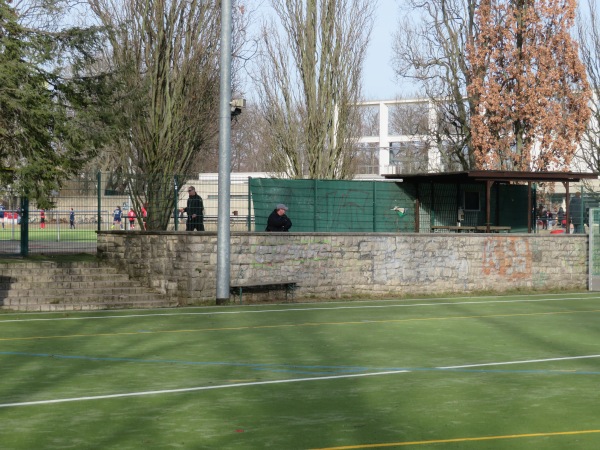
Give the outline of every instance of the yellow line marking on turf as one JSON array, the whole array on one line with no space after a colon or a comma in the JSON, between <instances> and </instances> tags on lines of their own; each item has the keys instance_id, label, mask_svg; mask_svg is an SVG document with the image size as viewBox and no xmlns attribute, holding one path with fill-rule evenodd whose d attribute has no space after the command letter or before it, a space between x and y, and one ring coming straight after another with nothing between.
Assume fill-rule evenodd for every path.
<instances>
[{"instance_id":1,"label":"yellow line marking on turf","mask_svg":"<svg viewBox=\"0 0 600 450\"><path fill-rule=\"evenodd\" d=\"M600 430L584 430L580 431L553 432L547 433L535 433L511 435L463 438L432 440L421 441L403 442L372 444L356 445L336 447L331 447L316 449L312 450L350 450L376 448L395 447L418 445L465 442L499 440L502 439L515 439L522 438L543 437L556 436L579 435L585 434L600 433Z\"/></svg>"},{"instance_id":2,"label":"yellow line marking on turf","mask_svg":"<svg viewBox=\"0 0 600 450\"><path fill-rule=\"evenodd\" d=\"M537 313L525 313L485 315L425 318L396 319L378 320L365 320L345 322L313 322L297 324L283 324L230 327L195 329L170 330L154 331L142 331L110 333L81 334L69 335L41 336L20 337L0 338L0 341L45 340L50 339L59 339L89 337L108 337L132 335L140 335L178 333L206 332L219 331L234 331L264 329L272 329L332 325L357 325L391 323L399 323L423 321L464 320L468 319L535 316L590 313L595 313L600 312L597 308L596 310L566 311L561 311Z\"/></svg>"}]
</instances>

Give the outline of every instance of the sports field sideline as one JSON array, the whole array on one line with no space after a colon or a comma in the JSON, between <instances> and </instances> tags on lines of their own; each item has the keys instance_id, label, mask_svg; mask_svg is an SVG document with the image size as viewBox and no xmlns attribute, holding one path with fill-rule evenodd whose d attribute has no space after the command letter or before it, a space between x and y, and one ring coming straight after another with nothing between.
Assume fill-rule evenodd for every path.
<instances>
[{"instance_id":1,"label":"sports field sideline","mask_svg":"<svg viewBox=\"0 0 600 450\"><path fill-rule=\"evenodd\" d=\"M0 449L362 449L383 448L454 449L600 449L600 294L580 293L342 302L75 313L0 314Z\"/></svg>"}]
</instances>

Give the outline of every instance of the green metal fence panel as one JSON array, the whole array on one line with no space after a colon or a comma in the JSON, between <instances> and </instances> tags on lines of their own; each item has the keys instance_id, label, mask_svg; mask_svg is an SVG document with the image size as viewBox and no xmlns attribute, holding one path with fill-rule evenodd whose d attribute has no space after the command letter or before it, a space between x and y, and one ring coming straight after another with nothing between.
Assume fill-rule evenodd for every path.
<instances>
[{"instance_id":1,"label":"green metal fence panel","mask_svg":"<svg viewBox=\"0 0 600 450\"><path fill-rule=\"evenodd\" d=\"M467 227L485 226L487 210L486 199L486 188L484 184L419 183L415 188L415 197L419 198L419 232L430 232L436 227L462 226ZM493 185L490 194L490 225L510 226L512 232L517 232L527 231L528 204L527 191L527 186L517 185Z\"/></svg>"},{"instance_id":2,"label":"green metal fence panel","mask_svg":"<svg viewBox=\"0 0 600 450\"><path fill-rule=\"evenodd\" d=\"M138 231L144 229L185 230L186 215L179 212L186 206L188 197L187 188L192 185L203 199L205 210L204 222L206 231L217 231L218 180L216 174L187 175L155 174L128 175L121 173L83 173L76 178L65 182L59 192L53 192L51 196L55 207L44 211L33 201L28 201L26 210L22 207L20 198L7 193L3 195L4 216L0 230L0 254L81 253L96 253L96 230L108 230ZM248 177L232 175L230 206L232 231L251 231L254 223L248 189ZM114 221L117 210L121 212L121 221ZM27 228L28 233L23 234L23 225ZM24 214L29 218L21 221Z\"/></svg>"},{"instance_id":3,"label":"green metal fence panel","mask_svg":"<svg viewBox=\"0 0 600 450\"><path fill-rule=\"evenodd\" d=\"M389 181L302 180L237 177L233 174L230 195L231 231L264 231L269 214L279 202L289 206L288 214L293 222L292 232L430 232L433 225L451 226L457 224L459 207L464 209L463 226L485 226L485 186L481 184L455 184L413 183ZM96 231L114 229L129 231L143 230L149 224L148 229L184 230L186 218L180 211L187 203L187 188L193 185L203 199L205 210L204 222L206 231L217 231L218 185L216 174L192 175L161 174L128 176L116 173L87 173L65 183L60 191L51 193L55 206L44 212L35 203L4 195L5 216L0 237L0 253L5 254L96 252ZM520 214L527 209L527 186L502 186L491 189L491 224L507 225L518 231L526 229L527 214ZM587 207L599 205L600 200L594 193L584 193L582 215ZM116 210L122 213L120 222L114 220ZM415 217L418 198L419 218Z\"/></svg>"},{"instance_id":4,"label":"green metal fence panel","mask_svg":"<svg viewBox=\"0 0 600 450\"><path fill-rule=\"evenodd\" d=\"M33 200L29 200L28 217L28 250L30 254L77 253L92 253L96 251L96 232L98 228L98 179L97 172L85 173L74 179L65 182L60 190L50 193L55 206L50 209L42 209Z\"/></svg>"},{"instance_id":5,"label":"green metal fence panel","mask_svg":"<svg viewBox=\"0 0 600 450\"><path fill-rule=\"evenodd\" d=\"M373 231L380 232L415 232L415 209L416 191L415 186L406 184L385 182L373 182L375 197L375 210Z\"/></svg>"},{"instance_id":6,"label":"green metal fence panel","mask_svg":"<svg viewBox=\"0 0 600 450\"><path fill-rule=\"evenodd\" d=\"M22 199L13 195L9 192L5 192L2 197L0 209L0 254L18 255L21 250L21 213Z\"/></svg>"},{"instance_id":7,"label":"green metal fence panel","mask_svg":"<svg viewBox=\"0 0 600 450\"><path fill-rule=\"evenodd\" d=\"M591 208L589 212L589 289L591 291L600 291L600 208Z\"/></svg>"},{"instance_id":8,"label":"green metal fence panel","mask_svg":"<svg viewBox=\"0 0 600 450\"><path fill-rule=\"evenodd\" d=\"M414 231L414 189L405 189L401 183L374 181L318 180L291 180L255 178L249 180L257 231L265 230L268 217L279 203L284 203L289 207L288 215L293 223L292 231L303 232L381 232Z\"/></svg>"},{"instance_id":9,"label":"green metal fence panel","mask_svg":"<svg viewBox=\"0 0 600 450\"><path fill-rule=\"evenodd\" d=\"M497 198L493 203L494 207L497 203L498 209L494 213L494 223L503 226L511 226L511 232L517 232L524 233L528 232L528 217L529 213L528 196L528 186L524 185L498 185Z\"/></svg>"}]
</instances>

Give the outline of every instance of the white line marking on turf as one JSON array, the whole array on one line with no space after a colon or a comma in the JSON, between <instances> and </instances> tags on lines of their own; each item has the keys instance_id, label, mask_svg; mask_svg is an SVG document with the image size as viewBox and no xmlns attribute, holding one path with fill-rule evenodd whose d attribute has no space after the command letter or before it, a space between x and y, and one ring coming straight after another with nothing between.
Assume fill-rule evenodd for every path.
<instances>
[{"instance_id":1,"label":"white line marking on turf","mask_svg":"<svg viewBox=\"0 0 600 450\"><path fill-rule=\"evenodd\" d=\"M60 399L0 404L0 408L24 406L42 405L71 402L108 399L128 397L143 396L162 394L200 391L229 388L291 383L310 381L317 381L337 379L351 378L386 375L409 372L409 370L399 370L395 371L390 371L362 374L354 374L330 376L305 378L277 380L254 382L238 383L222 385L174 389L152 391L136 392L72 398L66 398Z\"/></svg>"},{"instance_id":2,"label":"white line marking on turf","mask_svg":"<svg viewBox=\"0 0 600 450\"><path fill-rule=\"evenodd\" d=\"M561 361L568 360L586 359L595 358L600 358L600 355L588 355L584 356L562 357L555 358L539 359L516 361L512 361L489 363L462 365L452 366L438 367L438 369L454 369L469 368L478 367L493 366L504 365L523 364L543 362Z\"/></svg>"},{"instance_id":3,"label":"white line marking on turf","mask_svg":"<svg viewBox=\"0 0 600 450\"><path fill-rule=\"evenodd\" d=\"M281 384L311 381L316 381L377 376L413 372L409 369L396 370L368 373L302 378L266 381L239 383L220 385L150 391L148 391L114 394L69 398L0 404L0 408L53 404L71 402L97 400L165 394L212 390L239 387L255 386ZM600 355L588 355L582 356L566 357L502 362L439 367L435 369L454 369L480 367L498 365L521 364L592 358L598 358Z\"/></svg>"},{"instance_id":4,"label":"white line marking on turf","mask_svg":"<svg viewBox=\"0 0 600 450\"><path fill-rule=\"evenodd\" d=\"M364 309L401 308L412 307L435 306L451 306L506 303L550 302L559 301L568 301L594 299L600 299L600 296L588 296L586 297L570 297L554 298L532 299L498 300L470 301L471 302L439 302L406 304L384 305L346 306L326 307L289 308L277 309L256 310L252 311L247 310L225 311L191 312L166 313L98 316L74 317L41 318L0 320L0 323L20 323L25 322L48 321L79 320L102 319L141 318L163 317L168 316L203 315L214 315L272 313L327 310ZM63 313L78 313L76 312L66 311Z\"/></svg>"}]
</instances>

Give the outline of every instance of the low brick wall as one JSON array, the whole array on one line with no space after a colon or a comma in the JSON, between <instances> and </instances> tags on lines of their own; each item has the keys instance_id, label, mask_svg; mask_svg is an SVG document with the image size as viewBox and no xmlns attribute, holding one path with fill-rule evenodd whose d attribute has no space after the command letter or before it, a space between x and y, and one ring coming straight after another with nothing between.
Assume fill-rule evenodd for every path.
<instances>
[{"instance_id":1,"label":"low brick wall","mask_svg":"<svg viewBox=\"0 0 600 450\"><path fill-rule=\"evenodd\" d=\"M368 296L462 293L476 291L503 291L517 289L585 289L587 285L588 262L587 253L587 235L469 234L292 233L282 234L237 232L231 234L231 281L298 281L297 298L332 298L348 296ZM98 233L98 253L102 258L152 287L161 291L185 304L215 302L216 292L217 237L215 232L196 233L175 232L107 231Z\"/></svg>"}]
</instances>

